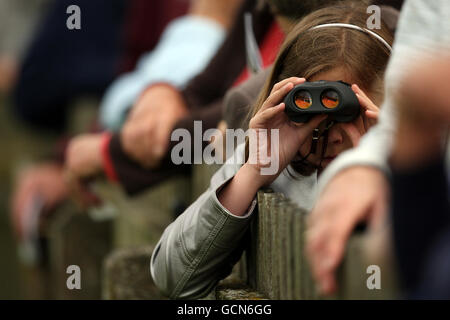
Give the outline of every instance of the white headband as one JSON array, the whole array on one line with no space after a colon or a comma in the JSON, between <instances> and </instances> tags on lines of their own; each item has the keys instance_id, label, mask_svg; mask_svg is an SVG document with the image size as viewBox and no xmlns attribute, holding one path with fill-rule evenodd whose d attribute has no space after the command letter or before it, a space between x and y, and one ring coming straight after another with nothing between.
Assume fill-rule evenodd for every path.
<instances>
[{"instance_id":1,"label":"white headband","mask_svg":"<svg viewBox=\"0 0 450 320\"><path fill-rule=\"evenodd\" d=\"M388 51L392 51L392 48L386 40L376 33L372 31L352 24L338 23L331 23L327 24L324 24L313 27L309 30L331 27L339 27L348 28L360 31L371 35L376 38L382 43L390 50Z\"/></svg>"}]
</instances>

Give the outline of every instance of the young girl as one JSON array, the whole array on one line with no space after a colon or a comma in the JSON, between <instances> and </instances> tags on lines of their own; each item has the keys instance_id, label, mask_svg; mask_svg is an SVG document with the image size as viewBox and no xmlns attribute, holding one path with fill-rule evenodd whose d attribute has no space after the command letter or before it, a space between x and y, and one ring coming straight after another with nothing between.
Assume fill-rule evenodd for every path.
<instances>
[{"instance_id":1,"label":"young girl","mask_svg":"<svg viewBox=\"0 0 450 320\"><path fill-rule=\"evenodd\" d=\"M256 154L248 154L255 151L245 145L240 145L236 150L237 161L233 157L212 177L210 187L180 216L166 229L154 251L151 262L151 274L158 287L171 298L198 298L207 294L218 282L229 274L245 248L244 236L255 212L257 190L264 186L270 186L274 191L283 193L302 208L311 209L317 175L340 153L357 145L360 138L376 120L378 112L376 105L381 102L383 73L389 58L392 36L384 24L377 32L378 36L364 29L367 17L365 6L350 4L321 9L305 17L288 36L274 65L273 70L252 113L248 128L255 129L279 129L279 171L272 175L260 175L263 164L246 161ZM284 98L294 86L304 82L317 80L342 81L353 84L352 88L356 94L362 108L361 115L352 122L334 124L321 115L315 117L305 124L297 124L290 121L284 113ZM312 136L316 128L320 136L315 152L311 152Z\"/></svg>"}]
</instances>

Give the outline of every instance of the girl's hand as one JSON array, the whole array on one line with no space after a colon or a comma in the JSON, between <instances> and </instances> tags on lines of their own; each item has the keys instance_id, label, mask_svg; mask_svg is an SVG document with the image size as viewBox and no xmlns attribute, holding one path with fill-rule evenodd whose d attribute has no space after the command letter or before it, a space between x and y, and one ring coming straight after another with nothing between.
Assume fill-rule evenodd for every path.
<instances>
[{"instance_id":1,"label":"girl's hand","mask_svg":"<svg viewBox=\"0 0 450 320\"><path fill-rule=\"evenodd\" d=\"M324 115L316 116L307 123L303 124L298 124L290 121L284 112L285 104L282 102L286 95L297 85L305 82L305 78L297 78L293 77L284 80L276 84L272 89L271 93L255 116L251 120L249 124L249 128L255 130L258 137L258 142L253 149L250 140L249 159L248 164L258 171L261 176L261 169L269 167L273 164L273 161L278 161L278 167L275 173L261 177L264 185L270 184L289 164L298 152L301 146L312 133L312 131L328 116ZM271 141L272 129L278 130L279 134L279 141L272 141L279 145L271 148ZM263 159L262 155L268 155L269 159ZM271 149L274 149L275 154L271 154Z\"/></svg>"},{"instance_id":2,"label":"girl's hand","mask_svg":"<svg viewBox=\"0 0 450 320\"><path fill-rule=\"evenodd\" d=\"M219 202L233 214L242 217L247 211L259 188L272 183L296 155L301 145L312 132L326 117L325 115L315 117L307 124L296 124L290 121L284 112L285 105L281 102L290 90L296 85L303 83L305 79L292 77L275 84L271 93L255 116L250 120L249 129L254 131L254 135L250 134L249 149L249 159L239 170L234 177L217 195ZM276 145L272 147L271 128L279 131L279 141L273 141ZM262 174L262 170L269 168L272 173L266 173ZM270 154L272 149L275 154ZM258 141L255 143L255 135Z\"/></svg>"},{"instance_id":3,"label":"girl's hand","mask_svg":"<svg viewBox=\"0 0 450 320\"><path fill-rule=\"evenodd\" d=\"M352 89L355 93L361 106L362 110L362 117L366 131L376 124L378 120L379 109L356 84L352 85Z\"/></svg>"}]
</instances>

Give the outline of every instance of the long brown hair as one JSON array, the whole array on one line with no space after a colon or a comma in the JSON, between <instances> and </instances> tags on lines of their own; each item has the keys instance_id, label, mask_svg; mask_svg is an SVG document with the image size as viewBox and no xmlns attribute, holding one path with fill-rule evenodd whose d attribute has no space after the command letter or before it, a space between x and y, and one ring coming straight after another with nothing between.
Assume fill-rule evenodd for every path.
<instances>
[{"instance_id":1,"label":"long brown hair","mask_svg":"<svg viewBox=\"0 0 450 320\"><path fill-rule=\"evenodd\" d=\"M256 114L270 94L274 85L284 79L291 77L304 77L307 81L316 75L330 70L337 67L342 67L363 90L373 92L379 96L383 95L383 76L390 55L390 51L378 39L367 33L352 29L337 27L323 28L311 30L314 26L331 23L345 23L355 25L365 29L368 16L366 10L367 6L353 2L347 2L341 4L320 9L308 15L300 21L288 35L273 66L272 71L263 88L256 103L250 111L248 121ZM385 39L390 45L393 41L393 36L385 24L381 22L381 29L372 30ZM312 174L311 169L300 165L292 165L295 171L303 175ZM246 158L248 158L248 142L246 148Z\"/></svg>"}]
</instances>

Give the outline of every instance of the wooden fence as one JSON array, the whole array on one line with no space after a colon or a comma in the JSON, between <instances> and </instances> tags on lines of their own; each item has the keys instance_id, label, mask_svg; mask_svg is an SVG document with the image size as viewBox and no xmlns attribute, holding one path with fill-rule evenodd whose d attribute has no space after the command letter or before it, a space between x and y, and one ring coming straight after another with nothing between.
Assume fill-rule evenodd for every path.
<instances>
[{"instance_id":1,"label":"wooden fence","mask_svg":"<svg viewBox=\"0 0 450 320\"><path fill-rule=\"evenodd\" d=\"M127 197L118 187L102 182L96 184L95 189L104 199L104 208L97 208L99 218L95 218L95 212L70 214L68 209L52 225L51 231L47 235L49 251L48 268L52 277L53 298L66 299L89 298L118 299L163 299L150 277L149 268L151 252L166 227L182 207L186 206L208 187L210 177L218 167L201 165L194 168L192 177L176 177L134 198ZM320 299L315 288L304 253L304 236L307 212L299 208L283 195L267 190L258 192L258 215L251 223L251 242L231 276L220 283L207 299ZM332 299L391 299L397 297L394 273L387 251L386 233L381 232L374 234L355 234L350 239L343 263L338 271L339 291ZM84 273L82 294L68 290L65 286L65 267L71 264L78 264L84 270L92 270ZM381 271L381 289L368 289L367 282L370 276L366 268L371 265L377 265Z\"/></svg>"},{"instance_id":2,"label":"wooden fence","mask_svg":"<svg viewBox=\"0 0 450 320\"><path fill-rule=\"evenodd\" d=\"M228 299L320 299L311 276L308 264L304 254L304 236L307 212L299 208L281 194L267 190L258 192L259 214L252 222L251 229L251 243L232 275L220 284L212 295L207 298ZM386 229L376 233L368 234L360 233L352 236L348 245L344 260L338 272L339 292L332 298L339 299L392 299L397 297L394 271L388 251ZM209 184L209 180L218 166L195 165L190 190L194 200ZM374 264L380 268L381 289L369 289L367 282L371 274L366 268ZM150 201L146 207L148 213L152 205ZM157 242L142 244L150 247ZM160 228L157 238L162 233L164 228ZM148 270L149 258L145 263ZM160 201L166 201L163 197L159 197ZM148 228L152 232L159 231ZM157 188L153 192L158 193Z\"/></svg>"}]
</instances>

